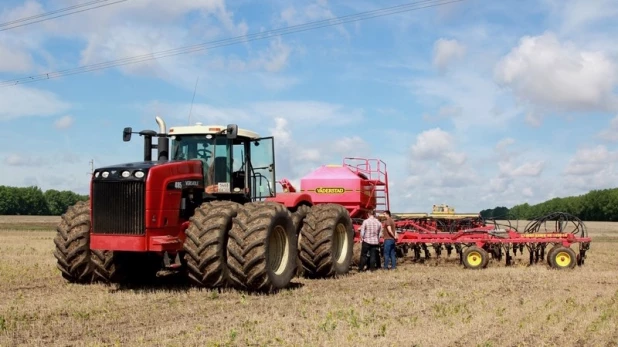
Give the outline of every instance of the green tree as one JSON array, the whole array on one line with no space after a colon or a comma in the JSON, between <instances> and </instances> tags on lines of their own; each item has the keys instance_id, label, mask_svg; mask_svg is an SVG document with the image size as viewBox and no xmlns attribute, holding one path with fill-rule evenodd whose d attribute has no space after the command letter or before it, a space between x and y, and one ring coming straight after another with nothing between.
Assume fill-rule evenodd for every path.
<instances>
[{"instance_id":1,"label":"green tree","mask_svg":"<svg viewBox=\"0 0 618 347\"><path fill-rule=\"evenodd\" d=\"M535 205L530 205L527 203L516 205L506 210L509 219L530 219L538 217L554 212L564 212L574 215L583 220L590 221L618 221L618 188L594 190L582 195L559 198L554 198ZM492 209L481 210L481 215L486 218L500 218L500 215L504 215L505 210L500 207Z\"/></svg>"},{"instance_id":2,"label":"green tree","mask_svg":"<svg viewBox=\"0 0 618 347\"><path fill-rule=\"evenodd\" d=\"M81 195L71 191L66 191L50 190L43 192L40 188L35 186L27 187L18 187L0 186L0 215L60 215L66 211L68 207L79 201L84 201L88 199L89 195Z\"/></svg>"}]
</instances>

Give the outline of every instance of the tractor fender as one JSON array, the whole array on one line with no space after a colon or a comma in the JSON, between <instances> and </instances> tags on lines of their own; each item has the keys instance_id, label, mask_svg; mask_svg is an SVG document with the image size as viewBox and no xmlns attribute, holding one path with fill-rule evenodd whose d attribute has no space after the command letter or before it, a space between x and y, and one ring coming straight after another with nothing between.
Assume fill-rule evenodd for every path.
<instances>
[{"instance_id":1,"label":"tractor fender","mask_svg":"<svg viewBox=\"0 0 618 347\"><path fill-rule=\"evenodd\" d=\"M309 205L313 205L311 196L306 193L280 193L273 197L269 197L265 199L266 201L277 202L282 204L288 208L293 208L300 205L304 204Z\"/></svg>"}]
</instances>

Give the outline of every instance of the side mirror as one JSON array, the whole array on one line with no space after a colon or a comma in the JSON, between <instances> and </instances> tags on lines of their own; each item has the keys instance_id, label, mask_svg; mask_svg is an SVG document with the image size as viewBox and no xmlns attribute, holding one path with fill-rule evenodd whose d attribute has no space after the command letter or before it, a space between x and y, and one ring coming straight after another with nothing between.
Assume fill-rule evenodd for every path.
<instances>
[{"instance_id":1,"label":"side mirror","mask_svg":"<svg viewBox=\"0 0 618 347\"><path fill-rule=\"evenodd\" d=\"M235 124L228 124L227 127L226 134L228 139L234 139L237 137L238 131L238 126Z\"/></svg>"},{"instance_id":2,"label":"side mirror","mask_svg":"<svg viewBox=\"0 0 618 347\"><path fill-rule=\"evenodd\" d=\"M125 127L123 131L123 141L126 142L130 141L132 133L132 128L130 127Z\"/></svg>"}]
</instances>

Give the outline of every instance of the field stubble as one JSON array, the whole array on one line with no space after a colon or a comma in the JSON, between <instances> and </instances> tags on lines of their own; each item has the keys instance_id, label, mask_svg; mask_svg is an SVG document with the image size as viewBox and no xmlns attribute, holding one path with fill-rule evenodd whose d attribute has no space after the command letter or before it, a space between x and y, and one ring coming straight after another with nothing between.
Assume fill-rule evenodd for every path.
<instances>
[{"instance_id":1,"label":"field stubble","mask_svg":"<svg viewBox=\"0 0 618 347\"><path fill-rule=\"evenodd\" d=\"M0 217L0 345L127 345L288 346L371 345L440 346L537 346L552 345L617 346L618 337L618 223L586 222L593 240L585 265L572 271L552 271L543 263L527 268L527 254L517 257L517 264L507 269L502 262L491 261L487 269L480 271L465 271L454 258L437 260L433 258L423 264L400 262L399 270L357 274L355 270L348 276L335 280L308 280L295 278L296 287L270 296L231 291L218 292L181 286L158 286L128 289L115 286L65 284L55 266L52 228L59 217Z\"/></svg>"}]
</instances>

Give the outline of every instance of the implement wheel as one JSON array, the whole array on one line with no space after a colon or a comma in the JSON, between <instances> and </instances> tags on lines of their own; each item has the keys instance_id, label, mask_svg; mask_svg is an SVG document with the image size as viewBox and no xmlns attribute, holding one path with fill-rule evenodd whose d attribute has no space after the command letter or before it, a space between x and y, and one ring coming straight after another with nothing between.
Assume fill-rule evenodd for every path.
<instances>
[{"instance_id":1,"label":"implement wheel","mask_svg":"<svg viewBox=\"0 0 618 347\"><path fill-rule=\"evenodd\" d=\"M577 262L577 258L575 252L571 248L560 246L552 250L551 254L549 255L551 268L560 269L572 269L576 266Z\"/></svg>"},{"instance_id":2,"label":"implement wheel","mask_svg":"<svg viewBox=\"0 0 618 347\"><path fill-rule=\"evenodd\" d=\"M471 269L481 269L486 267L488 263L489 259L489 254L483 249L476 246L467 247L463 253L463 263L466 268Z\"/></svg>"},{"instance_id":3,"label":"implement wheel","mask_svg":"<svg viewBox=\"0 0 618 347\"><path fill-rule=\"evenodd\" d=\"M562 246L558 244L555 245L553 245L547 253L546 256L546 260L548 265L551 266L551 261L552 253L558 248Z\"/></svg>"}]
</instances>

